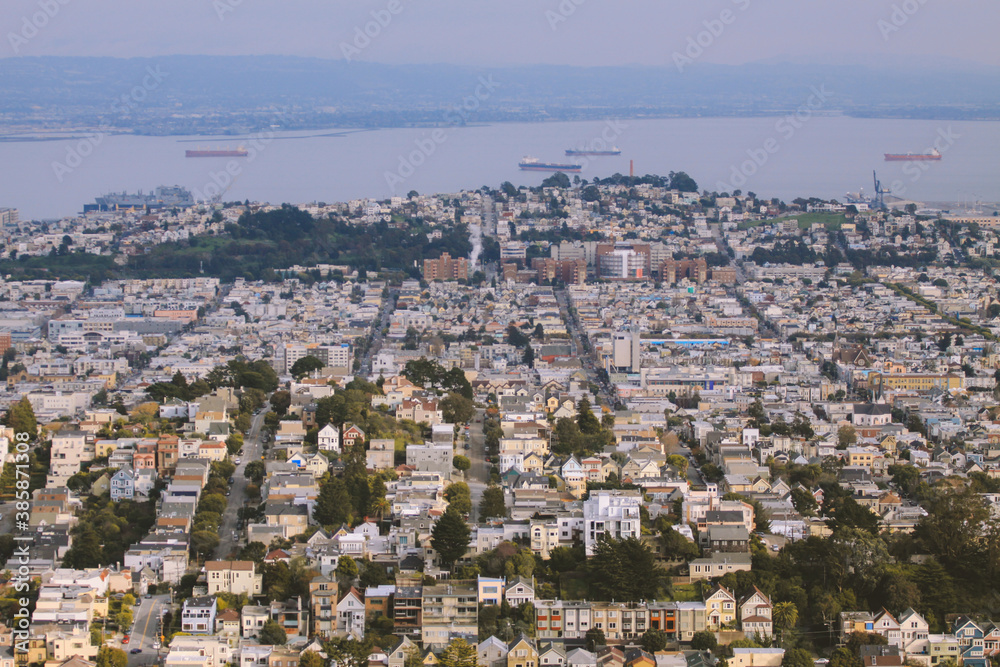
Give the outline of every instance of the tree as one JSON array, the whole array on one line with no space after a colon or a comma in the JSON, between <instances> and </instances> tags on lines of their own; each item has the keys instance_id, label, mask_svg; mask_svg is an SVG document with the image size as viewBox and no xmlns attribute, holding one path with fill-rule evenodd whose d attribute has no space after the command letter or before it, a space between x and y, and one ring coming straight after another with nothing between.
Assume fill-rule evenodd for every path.
<instances>
[{"instance_id":1,"label":"tree","mask_svg":"<svg viewBox=\"0 0 1000 667\"><path fill-rule=\"evenodd\" d=\"M446 500L449 504L448 509L458 513L460 515L464 516L470 513L472 509L471 493L468 485L464 482L454 482L445 489L444 496Z\"/></svg>"},{"instance_id":2,"label":"tree","mask_svg":"<svg viewBox=\"0 0 1000 667\"><path fill-rule=\"evenodd\" d=\"M781 664L782 667L814 667L814 661L810 652L804 649L795 648L786 650L783 656Z\"/></svg>"},{"instance_id":3,"label":"tree","mask_svg":"<svg viewBox=\"0 0 1000 667\"><path fill-rule=\"evenodd\" d=\"M585 637L586 646L587 650L592 652L596 650L597 647L606 645L606 637L602 630L598 628L591 628L586 632Z\"/></svg>"},{"instance_id":4,"label":"tree","mask_svg":"<svg viewBox=\"0 0 1000 667\"><path fill-rule=\"evenodd\" d=\"M297 379L300 379L313 371L322 369L325 365L319 358L311 355L307 355L295 361L289 371L291 375Z\"/></svg>"},{"instance_id":5,"label":"tree","mask_svg":"<svg viewBox=\"0 0 1000 667\"><path fill-rule=\"evenodd\" d=\"M286 414L291 404L291 396L290 392L284 390L280 390L273 393L269 401L273 411L282 416Z\"/></svg>"},{"instance_id":6,"label":"tree","mask_svg":"<svg viewBox=\"0 0 1000 667\"><path fill-rule=\"evenodd\" d=\"M324 662L320 655L313 651L306 651L301 654L298 664L298 667L324 667Z\"/></svg>"},{"instance_id":7,"label":"tree","mask_svg":"<svg viewBox=\"0 0 1000 667\"><path fill-rule=\"evenodd\" d=\"M457 393L453 392L440 400L438 406L441 411L445 421L452 424L461 424L470 422L476 415L475 403L470 399Z\"/></svg>"},{"instance_id":8,"label":"tree","mask_svg":"<svg viewBox=\"0 0 1000 667\"><path fill-rule=\"evenodd\" d=\"M342 555L338 560L336 571L337 579L346 585L350 585L359 576L359 569L355 560L350 555Z\"/></svg>"},{"instance_id":9,"label":"tree","mask_svg":"<svg viewBox=\"0 0 1000 667\"><path fill-rule=\"evenodd\" d=\"M576 421L581 433L588 435L597 434L601 429L601 424L592 411L590 402L585 395L579 402L577 406L577 417Z\"/></svg>"},{"instance_id":10,"label":"tree","mask_svg":"<svg viewBox=\"0 0 1000 667\"><path fill-rule=\"evenodd\" d=\"M263 462L259 461L251 461L245 466L244 474L247 479L258 485L262 483L266 470Z\"/></svg>"},{"instance_id":11,"label":"tree","mask_svg":"<svg viewBox=\"0 0 1000 667\"><path fill-rule=\"evenodd\" d=\"M441 654L439 661L441 667L476 667L478 658L476 645L470 645L464 638L455 638L448 645Z\"/></svg>"},{"instance_id":12,"label":"tree","mask_svg":"<svg viewBox=\"0 0 1000 667\"><path fill-rule=\"evenodd\" d=\"M691 647L695 650L702 650L715 651L718 647L718 642L715 634L707 630L703 630L694 633L691 640Z\"/></svg>"},{"instance_id":13,"label":"tree","mask_svg":"<svg viewBox=\"0 0 1000 667\"><path fill-rule=\"evenodd\" d=\"M218 547L220 542L219 535L215 532L208 530L197 530L192 533L191 538L191 550L197 557L204 558L210 557Z\"/></svg>"},{"instance_id":14,"label":"tree","mask_svg":"<svg viewBox=\"0 0 1000 667\"><path fill-rule=\"evenodd\" d=\"M128 661L128 656L124 650L107 646L102 646L99 650L95 661L96 667L127 667Z\"/></svg>"},{"instance_id":15,"label":"tree","mask_svg":"<svg viewBox=\"0 0 1000 667\"><path fill-rule=\"evenodd\" d=\"M285 631L279 623L272 619L268 619L261 628L258 638L260 643L264 645L284 645L287 641L287 635Z\"/></svg>"},{"instance_id":16,"label":"tree","mask_svg":"<svg viewBox=\"0 0 1000 667\"><path fill-rule=\"evenodd\" d=\"M860 667L862 664L846 647L839 647L834 650L830 658L829 667Z\"/></svg>"},{"instance_id":17,"label":"tree","mask_svg":"<svg viewBox=\"0 0 1000 667\"><path fill-rule=\"evenodd\" d=\"M815 516L816 512L818 508L818 504L813 495L804 489L796 487L791 493L792 504L797 511L804 516Z\"/></svg>"},{"instance_id":18,"label":"tree","mask_svg":"<svg viewBox=\"0 0 1000 667\"><path fill-rule=\"evenodd\" d=\"M469 458L463 455L457 455L453 457L453 467L457 470L464 472L469 470L471 467L471 462Z\"/></svg>"},{"instance_id":19,"label":"tree","mask_svg":"<svg viewBox=\"0 0 1000 667\"><path fill-rule=\"evenodd\" d=\"M490 484L484 491L479 507L479 520L485 520L491 518L503 518L507 516L507 511L503 489L495 484Z\"/></svg>"},{"instance_id":20,"label":"tree","mask_svg":"<svg viewBox=\"0 0 1000 667\"><path fill-rule=\"evenodd\" d=\"M774 604L772 612L773 623L779 631L787 630L795 626L798 621L798 610L795 604L791 602L783 601Z\"/></svg>"},{"instance_id":21,"label":"tree","mask_svg":"<svg viewBox=\"0 0 1000 667\"><path fill-rule=\"evenodd\" d=\"M432 531L431 544L433 548L439 555L444 565L450 567L467 552L471 532L468 526L457 512L446 511L444 515L438 520Z\"/></svg>"},{"instance_id":22,"label":"tree","mask_svg":"<svg viewBox=\"0 0 1000 667\"><path fill-rule=\"evenodd\" d=\"M843 425L838 430L838 449L846 449L857 444L857 436L855 428L850 425Z\"/></svg>"},{"instance_id":23,"label":"tree","mask_svg":"<svg viewBox=\"0 0 1000 667\"><path fill-rule=\"evenodd\" d=\"M10 407L4 419L4 424L12 429L15 434L26 433L30 436L30 440L34 440L37 436L37 421L31 403L25 395L15 404Z\"/></svg>"},{"instance_id":24,"label":"tree","mask_svg":"<svg viewBox=\"0 0 1000 667\"><path fill-rule=\"evenodd\" d=\"M666 462L671 466L679 470L682 475L686 475L689 465L689 460L683 456L678 454L674 454L667 457Z\"/></svg>"},{"instance_id":25,"label":"tree","mask_svg":"<svg viewBox=\"0 0 1000 667\"><path fill-rule=\"evenodd\" d=\"M646 544L634 537L618 540L611 538L608 534L604 534L597 543L593 555L588 564L592 589L603 595L602 599L614 599L630 602L657 598L664 586L668 585L665 571L660 568L652 551Z\"/></svg>"},{"instance_id":26,"label":"tree","mask_svg":"<svg viewBox=\"0 0 1000 667\"><path fill-rule=\"evenodd\" d=\"M533 348L529 343L525 348L522 358L522 363L530 368L534 368L534 364L535 356Z\"/></svg>"},{"instance_id":27,"label":"tree","mask_svg":"<svg viewBox=\"0 0 1000 667\"><path fill-rule=\"evenodd\" d=\"M655 653L664 650L668 643L668 639L666 635L662 630L655 628L651 628L643 634L640 642L643 649L650 653Z\"/></svg>"},{"instance_id":28,"label":"tree","mask_svg":"<svg viewBox=\"0 0 1000 667\"><path fill-rule=\"evenodd\" d=\"M313 518L321 525L325 526L338 525L342 523L351 523L353 505L350 495L342 478L332 478L321 485L313 512Z\"/></svg>"}]
</instances>

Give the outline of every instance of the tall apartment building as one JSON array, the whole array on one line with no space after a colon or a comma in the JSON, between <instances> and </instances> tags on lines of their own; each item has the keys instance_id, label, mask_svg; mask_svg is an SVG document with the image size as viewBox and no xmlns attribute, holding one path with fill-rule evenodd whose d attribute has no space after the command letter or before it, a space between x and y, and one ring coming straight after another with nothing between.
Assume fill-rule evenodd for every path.
<instances>
[{"instance_id":1,"label":"tall apartment building","mask_svg":"<svg viewBox=\"0 0 1000 667\"><path fill-rule=\"evenodd\" d=\"M596 274L598 278L614 280L642 280L651 277L651 250L649 244L622 243L598 243L596 249Z\"/></svg>"},{"instance_id":2,"label":"tall apartment building","mask_svg":"<svg viewBox=\"0 0 1000 667\"><path fill-rule=\"evenodd\" d=\"M640 514L641 494L637 491L602 491L592 494L584 503L584 540L586 555L592 556L598 542L604 534L614 539L638 538L640 534Z\"/></svg>"},{"instance_id":3,"label":"tall apartment building","mask_svg":"<svg viewBox=\"0 0 1000 667\"><path fill-rule=\"evenodd\" d=\"M706 260L702 258L690 260L675 260L671 258L660 264L659 273L661 279L664 283L671 284L675 283L681 279L687 278L699 284L706 282L708 278L708 266Z\"/></svg>"},{"instance_id":4,"label":"tall apartment building","mask_svg":"<svg viewBox=\"0 0 1000 667\"><path fill-rule=\"evenodd\" d=\"M449 280L468 279L469 275L468 259L464 258L452 258L449 253L444 253L437 259L424 259L423 276L424 280L428 281L439 280Z\"/></svg>"},{"instance_id":5,"label":"tall apartment building","mask_svg":"<svg viewBox=\"0 0 1000 667\"><path fill-rule=\"evenodd\" d=\"M641 343L639 331L635 330L631 332L626 331L616 332L613 336L612 358L611 362L613 367L620 372L625 371L636 373L640 371L641 366L640 361Z\"/></svg>"}]
</instances>

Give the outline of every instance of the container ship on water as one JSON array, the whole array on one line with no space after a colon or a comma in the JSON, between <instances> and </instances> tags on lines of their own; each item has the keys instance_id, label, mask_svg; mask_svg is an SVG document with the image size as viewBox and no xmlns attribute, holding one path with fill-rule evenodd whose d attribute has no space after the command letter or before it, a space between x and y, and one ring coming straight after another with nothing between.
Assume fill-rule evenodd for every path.
<instances>
[{"instance_id":1,"label":"container ship on water","mask_svg":"<svg viewBox=\"0 0 1000 667\"><path fill-rule=\"evenodd\" d=\"M97 197L94 204L84 204L84 212L127 210L158 210L168 208L184 208L195 205L195 201L190 191L180 186L159 186L153 192L132 194L124 192L120 193L110 193Z\"/></svg>"},{"instance_id":2,"label":"container ship on water","mask_svg":"<svg viewBox=\"0 0 1000 667\"><path fill-rule=\"evenodd\" d=\"M557 172L580 173L583 167L578 164L563 164L542 162L535 158L531 157L525 157L519 164L520 169L528 171L536 171Z\"/></svg>"},{"instance_id":3,"label":"container ship on water","mask_svg":"<svg viewBox=\"0 0 1000 667\"><path fill-rule=\"evenodd\" d=\"M605 150L575 149L568 149L564 152L566 156L620 156L623 152L616 146L614 146L609 149Z\"/></svg>"},{"instance_id":4,"label":"container ship on water","mask_svg":"<svg viewBox=\"0 0 1000 667\"><path fill-rule=\"evenodd\" d=\"M936 149L929 152L924 153L884 154L885 161L935 161L943 159L941 153Z\"/></svg>"},{"instance_id":5,"label":"container ship on water","mask_svg":"<svg viewBox=\"0 0 1000 667\"><path fill-rule=\"evenodd\" d=\"M186 158L202 158L225 157L247 157L250 153L242 147L235 149L225 149L205 150L201 149L193 150L186 150Z\"/></svg>"}]
</instances>

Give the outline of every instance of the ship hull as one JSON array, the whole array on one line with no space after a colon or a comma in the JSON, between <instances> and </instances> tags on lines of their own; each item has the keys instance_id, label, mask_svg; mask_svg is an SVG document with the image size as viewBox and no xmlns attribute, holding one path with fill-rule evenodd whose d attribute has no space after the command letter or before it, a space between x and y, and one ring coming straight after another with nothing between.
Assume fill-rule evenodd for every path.
<instances>
[{"instance_id":1,"label":"ship hull","mask_svg":"<svg viewBox=\"0 0 1000 667\"><path fill-rule=\"evenodd\" d=\"M564 165L528 164L520 164L519 166L521 170L528 171L551 172L558 172L579 173L582 171L582 167L578 165Z\"/></svg>"},{"instance_id":2,"label":"ship hull","mask_svg":"<svg viewBox=\"0 0 1000 667\"><path fill-rule=\"evenodd\" d=\"M620 156L623 151L596 151L574 150L565 150L565 156Z\"/></svg>"},{"instance_id":3,"label":"ship hull","mask_svg":"<svg viewBox=\"0 0 1000 667\"><path fill-rule=\"evenodd\" d=\"M246 157L250 154L247 150L217 151L210 151L188 150L186 152L186 158L203 158L226 157Z\"/></svg>"},{"instance_id":4,"label":"ship hull","mask_svg":"<svg viewBox=\"0 0 1000 667\"><path fill-rule=\"evenodd\" d=\"M943 157L939 154L884 154L885 161L939 161Z\"/></svg>"}]
</instances>

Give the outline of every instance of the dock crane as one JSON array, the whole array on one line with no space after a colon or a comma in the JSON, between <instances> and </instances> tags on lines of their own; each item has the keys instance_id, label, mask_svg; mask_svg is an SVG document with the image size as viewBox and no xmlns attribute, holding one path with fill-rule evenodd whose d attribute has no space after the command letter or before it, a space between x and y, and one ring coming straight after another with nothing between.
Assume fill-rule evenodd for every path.
<instances>
[{"instance_id":1,"label":"dock crane","mask_svg":"<svg viewBox=\"0 0 1000 667\"><path fill-rule=\"evenodd\" d=\"M873 174L875 194L875 202L877 207L881 210L885 210L886 206L884 200L884 194L891 194L891 191L883 189L881 182L877 176L877 172L873 170Z\"/></svg>"}]
</instances>

